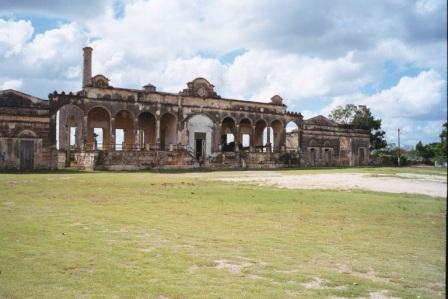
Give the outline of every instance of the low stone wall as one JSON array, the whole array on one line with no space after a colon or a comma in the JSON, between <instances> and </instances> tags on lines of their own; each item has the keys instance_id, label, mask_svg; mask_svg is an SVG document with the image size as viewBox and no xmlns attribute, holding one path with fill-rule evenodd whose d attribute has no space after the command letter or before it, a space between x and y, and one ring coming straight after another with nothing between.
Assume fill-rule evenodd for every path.
<instances>
[{"instance_id":1,"label":"low stone wall","mask_svg":"<svg viewBox=\"0 0 448 299\"><path fill-rule=\"evenodd\" d=\"M199 167L214 169L243 169L247 168L260 169L269 169L287 167L300 167L299 154L283 153L260 153L238 152L227 152L215 153L210 157L202 161L197 161L191 154L184 150L178 151L123 151L85 152L75 153L75 159L78 168L82 170L106 170L119 171L134 170L157 169L182 169L201 168Z\"/></svg>"},{"instance_id":2,"label":"low stone wall","mask_svg":"<svg viewBox=\"0 0 448 299\"><path fill-rule=\"evenodd\" d=\"M75 159L77 167L82 170L94 170L96 163L98 153L92 152L78 152L80 153L75 153Z\"/></svg>"},{"instance_id":3,"label":"low stone wall","mask_svg":"<svg viewBox=\"0 0 448 299\"><path fill-rule=\"evenodd\" d=\"M116 170L133 170L156 169L185 168L191 168L195 167L195 159L185 151L118 151L104 152L104 161L96 164L95 169Z\"/></svg>"}]
</instances>

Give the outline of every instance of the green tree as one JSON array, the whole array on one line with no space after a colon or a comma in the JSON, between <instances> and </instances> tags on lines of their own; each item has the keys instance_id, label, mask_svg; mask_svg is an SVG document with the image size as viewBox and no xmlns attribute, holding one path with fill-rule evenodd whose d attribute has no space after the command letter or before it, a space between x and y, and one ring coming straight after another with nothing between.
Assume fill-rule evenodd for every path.
<instances>
[{"instance_id":1,"label":"green tree","mask_svg":"<svg viewBox=\"0 0 448 299\"><path fill-rule=\"evenodd\" d=\"M421 159L425 162L429 162L430 161L435 157L435 153L438 146L438 143L433 143L425 145L420 141L416 144L416 146L415 148L417 157Z\"/></svg>"},{"instance_id":2,"label":"green tree","mask_svg":"<svg viewBox=\"0 0 448 299\"><path fill-rule=\"evenodd\" d=\"M435 160L439 162L445 162L447 161L448 149L447 145L448 133L447 129L448 125L447 121L443 124L443 128L441 133L439 136L441 141L440 142L435 150Z\"/></svg>"},{"instance_id":3,"label":"green tree","mask_svg":"<svg viewBox=\"0 0 448 299\"><path fill-rule=\"evenodd\" d=\"M444 122L441 134L439 135L441 142L431 143L424 146L421 141L418 142L415 149L417 157L421 159L426 162L432 161L436 161L440 163L448 161L447 160L447 122Z\"/></svg>"},{"instance_id":4,"label":"green tree","mask_svg":"<svg viewBox=\"0 0 448 299\"><path fill-rule=\"evenodd\" d=\"M381 128L381 119L376 119L372 114L370 110L367 106L363 105L358 105L348 104L345 106L339 106L332 110L329 115L329 118L334 121L343 124L348 124L353 125L366 130L370 130L370 138L371 150L379 150L384 148L388 145L385 139L385 132Z\"/></svg>"}]
</instances>

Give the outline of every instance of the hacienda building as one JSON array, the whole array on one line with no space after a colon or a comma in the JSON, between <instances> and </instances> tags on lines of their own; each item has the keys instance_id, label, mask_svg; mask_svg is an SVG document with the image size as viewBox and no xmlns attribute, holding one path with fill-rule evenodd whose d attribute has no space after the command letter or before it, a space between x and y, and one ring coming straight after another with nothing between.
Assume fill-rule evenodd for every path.
<instances>
[{"instance_id":1,"label":"hacienda building","mask_svg":"<svg viewBox=\"0 0 448 299\"><path fill-rule=\"evenodd\" d=\"M13 90L0 90L0 170L24 170L53 169L65 167L77 167L81 169L100 169L117 170L206 167L211 168L261 168L346 166L367 165L369 161L369 132L351 126L338 124L322 116L304 120L300 113L288 111L281 97L275 94L267 103L223 98L217 94L212 84L202 77L187 83L186 89L176 93L158 91L154 85L149 84L140 89L113 88L105 75L92 76L92 48L86 46L84 50L83 83L79 92L52 92L47 101ZM292 123L295 128L287 132Z\"/></svg>"}]
</instances>

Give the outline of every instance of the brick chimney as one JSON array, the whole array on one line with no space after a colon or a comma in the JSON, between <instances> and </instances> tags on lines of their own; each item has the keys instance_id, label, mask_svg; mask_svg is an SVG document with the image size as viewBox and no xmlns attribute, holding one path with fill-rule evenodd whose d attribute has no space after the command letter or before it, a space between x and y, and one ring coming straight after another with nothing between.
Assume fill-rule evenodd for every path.
<instances>
[{"instance_id":1,"label":"brick chimney","mask_svg":"<svg viewBox=\"0 0 448 299\"><path fill-rule=\"evenodd\" d=\"M93 49L90 47L84 47L83 50L83 82L82 86L83 88L87 86L88 83L92 76L92 53Z\"/></svg>"}]
</instances>

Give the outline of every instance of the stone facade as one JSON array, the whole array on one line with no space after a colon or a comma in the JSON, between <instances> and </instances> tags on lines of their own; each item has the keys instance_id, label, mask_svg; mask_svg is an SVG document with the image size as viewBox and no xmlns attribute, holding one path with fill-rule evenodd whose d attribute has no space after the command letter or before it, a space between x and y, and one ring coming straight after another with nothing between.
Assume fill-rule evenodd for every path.
<instances>
[{"instance_id":1,"label":"stone facade","mask_svg":"<svg viewBox=\"0 0 448 299\"><path fill-rule=\"evenodd\" d=\"M23 170L21 171L44 169L52 169L56 167L57 159L57 153L49 138L50 130L49 102L14 90L5 90L0 92L0 170Z\"/></svg>"},{"instance_id":2,"label":"stone facade","mask_svg":"<svg viewBox=\"0 0 448 299\"><path fill-rule=\"evenodd\" d=\"M49 102L13 91L4 91L0 103L0 114L5 120L1 122L0 140L14 138L27 128L33 131L33 139L37 137L33 169L73 165L83 169L101 168L114 170L123 169L180 168L204 167L217 168L269 168L293 166L315 167L319 166L364 165L368 163L369 133L359 129L338 125L321 116L304 121L301 113L289 112L281 97L277 95L273 96L270 102L257 102L222 98L216 92L213 85L204 78L197 78L187 83L187 87L178 93L160 92L153 84L147 84L141 89L128 89L112 87L104 74L91 77L91 66L92 48L86 47L84 53L83 89L75 93L55 92L49 95ZM1 142L5 162L0 165L0 169L11 168L22 168L12 148L2 145L13 141ZM19 114L28 117L30 121L21 120L20 130L4 130L11 127L19 128L12 115ZM286 134L286 127L292 121L297 127L296 131ZM19 103L23 97L29 99L27 107L8 103Z\"/></svg>"},{"instance_id":3,"label":"stone facade","mask_svg":"<svg viewBox=\"0 0 448 299\"><path fill-rule=\"evenodd\" d=\"M370 136L365 130L358 129L351 126L338 124L322 116L318 116L304 121L302 133L301 150L304 160L304 167L355 166L369 165L369 158Z\"/></svg>"}]
</instances>

